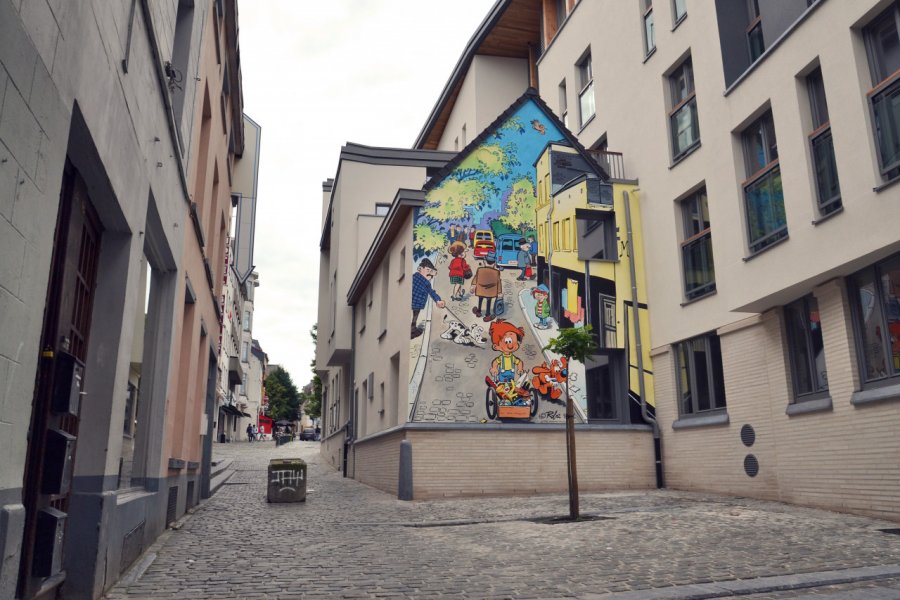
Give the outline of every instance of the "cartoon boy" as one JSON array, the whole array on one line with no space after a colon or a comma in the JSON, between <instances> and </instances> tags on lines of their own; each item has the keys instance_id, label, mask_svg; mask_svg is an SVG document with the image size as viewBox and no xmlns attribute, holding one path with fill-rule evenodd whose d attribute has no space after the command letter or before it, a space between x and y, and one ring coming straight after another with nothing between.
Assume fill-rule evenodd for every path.
<instances>
[{"instance_id":1,"label":"cartoon boy","mask_svg":"<svg viewBox=\"0 0 900 600\"><path fill-rule=\"evenodd\" d=\"M531 290L532 295L536 302L535 307L535 315L540 321L535 325L539 329L545 329L549 328L550 305L549 298L549 290L545 284L541 284Z\"/></svg>"},{"instance_id":2,"label":"cartoon boy","mask_svg":"<svg viewBox=\"0 0 900 600\"><path fill-rule=\"evenodd\" d=\"M423 258L412 278L412 301L411 306L413 313L411 327L411 339L416 338L424 332L417 326L418 315L425 306L429 296L433 299L436 305L440 308L444 308L445 304L440 297L434 290L431 282L436 274L436 270L432 262L427 258Z\"/></svg>"},{"instance_id":3,"label":"cartoon boy","mask_svg":"<svg viewBox=\"0 0 900 600\"><path fill-rule=\"evenodd\" d=\"M501 318L491 324L489 331L492 342L492 347L495 351L499 351L500 355L491 362L490 373L492 377L497 383L513 382L525 372L524 362L512 353L517 351L524 336L524 329L514 326Z\"/></svg>"}]
</instances>

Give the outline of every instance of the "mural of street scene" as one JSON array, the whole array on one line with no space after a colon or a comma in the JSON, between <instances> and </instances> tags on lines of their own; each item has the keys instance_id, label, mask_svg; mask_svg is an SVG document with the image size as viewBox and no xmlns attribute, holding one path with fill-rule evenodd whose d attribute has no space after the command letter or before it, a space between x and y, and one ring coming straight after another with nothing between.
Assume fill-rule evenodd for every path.
<instances>
[{"instance_id":1,"label":"mural of street scene","mask_svg":"<svg viewBox=\"0 0 900 600\"><path fill-rule=\"evenodd\" d=\"M426 205L416 213L414 224L413 285L410 361L410 418L415 421L484 423L497 420L517 422L563 423L565 409L564 385L567 379L579 422L587 421L583 368L542 350L558 329L550 313L549 289L537 280L536 185L535 161L550 142L563 138L562 133L533 102L526 102L497 126L426 193Z\"/></svg>"}]
</instances>

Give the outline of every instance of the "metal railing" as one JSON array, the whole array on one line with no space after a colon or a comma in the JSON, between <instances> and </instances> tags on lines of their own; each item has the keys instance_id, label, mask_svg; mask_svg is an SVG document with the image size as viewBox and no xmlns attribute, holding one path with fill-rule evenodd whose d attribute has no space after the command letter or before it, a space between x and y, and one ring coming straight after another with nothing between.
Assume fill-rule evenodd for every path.
<instances>
[{"instance_id":1,"label":"metal railing","mask_svg":"<svg viewBox=\"0 0 900 600\"><path fill-rule=\"evenodd\" d=\"M606 150L588 150L593 159L608 173L611 178L616 179L627 179L624 164L624 155L620 152L614 152Z\"/></svg>"}]
</instances>

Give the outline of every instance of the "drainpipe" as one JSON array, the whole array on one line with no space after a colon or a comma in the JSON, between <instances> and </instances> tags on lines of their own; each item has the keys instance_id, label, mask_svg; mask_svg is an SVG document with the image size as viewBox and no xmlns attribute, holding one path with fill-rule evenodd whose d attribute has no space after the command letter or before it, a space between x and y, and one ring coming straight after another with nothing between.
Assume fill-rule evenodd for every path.
<instances>
[{"instance_id":1,"label":"drainpipe","mask_svg":"<svg viewBox=\"0 0 900 600\"><path fill-rule=\"evenodd\" d=\"M356 316L355 305L351 305L351 355L349 369L349 379L351 386L349 401L352 405L349 416L349 420L346 426L346 435L344 445L344 465L343 476L348 477L349 452L355 442L356 434L356 427L358 416L358 405L359 399L356 393L355 370L356 323ZM354 476L355 474L355 460L354 462Z\"/></svg>"},{"instance_id":2,"label":"drainpipe","mask_svg":"<svg viewBox=\"0 0 900 600\"><path fill-rule=\"evenodd\" d=\"M555 200L554 195L550 192L549 203L550 201L550 206L547 217L548 233L547 259L548 275L548 286L551 292L550 297L554 299L553 292L552 266L553 244L553 239L552 216L555 207L554 200ZM551 190L552 188L552 173L551 175ZM551 305L551 306L552 307L555 303L555 299ZM557 307L559 311L562 308Z\"/></svg>"},{"instance_id":3,"label":"drainpipe","mask_svg":"<svg viewBox=\"0 0 900 600\"><path fill-rule=\"evenodd\" d=\"M650 414L646 399L645 380L645 373L643 363L643 351L640 326L637 285L630 202L630 197L628 191L623 191L623 197L626 219L627 241L633 305L635 310L634 329L639 378L639 391L641 403L641 414L644 421L652 426L654 443L656 482L658 488L663 488L664 484L660 429L657 421L654 416Z\"/></svg>"}]
</instances>

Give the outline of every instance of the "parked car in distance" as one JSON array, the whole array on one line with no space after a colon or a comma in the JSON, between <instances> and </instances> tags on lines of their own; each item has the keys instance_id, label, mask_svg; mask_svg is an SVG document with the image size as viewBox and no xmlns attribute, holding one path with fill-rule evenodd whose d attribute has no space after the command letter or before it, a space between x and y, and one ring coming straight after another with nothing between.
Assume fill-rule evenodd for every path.
<instances>
[{"instance_id":1,"label":"parked car in distance","mask_svg":"<svg viewBox=\"0 0 900 600\"><path fill-rule=\"evenodd\" d=\"M519 234L504 234L497 237L496 262L497 268L501 270L505 267L510 267L514 268L518 267L518 254L520 250L520 241L523 237Z\"/></svg>"},{"instance_id":2,"label":"parked car in distance","mask_svg":"<svg viewBox=\"0 0 900 600\"><path fill-rule=\"evenodd\" d=\"M300 441L316 441L316 432L314 428L308 428L302 430L300 436Z\"/></svg>"},{"instance_id":3,"label":"parked car in distance","mask_svg":"<svg viewBox=\"0 0 900 600\"><path fill-rule=\"evenodd\" d=\"M477 230L475 233L473 243L473 253L476 258L484 258L489 252L493 252L495 249L494 237L492 231L488 230Z\"/></svg>"}]
</instances>

